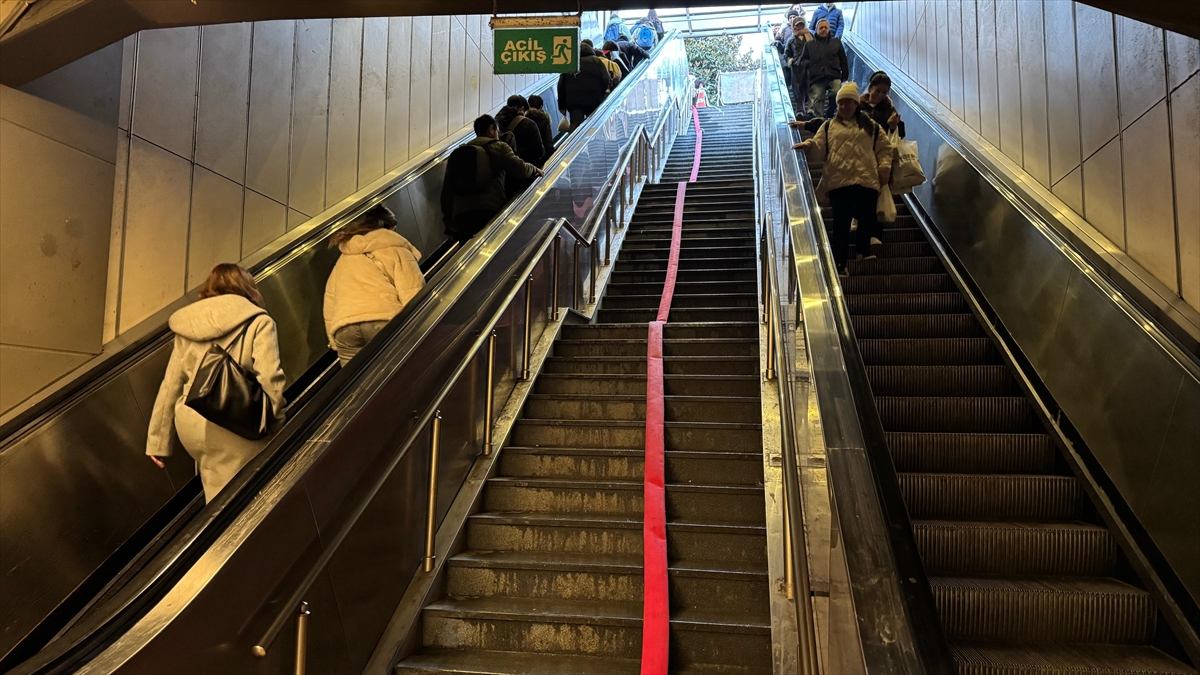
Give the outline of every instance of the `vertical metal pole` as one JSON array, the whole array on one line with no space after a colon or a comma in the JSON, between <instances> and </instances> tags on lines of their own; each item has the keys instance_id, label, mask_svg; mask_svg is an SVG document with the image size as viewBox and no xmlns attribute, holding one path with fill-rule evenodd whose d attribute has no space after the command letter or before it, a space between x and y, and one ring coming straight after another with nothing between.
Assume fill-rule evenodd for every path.
<instances>
[{"instance_id":1,"label":"vertical metal pole","mask_svg":"<svg viewBox=\"0 0 1200 675\"><path fill-rule=\"evenodd\" d=\"M530 379L531 360L531 350L532 328L531 324L532 292L533 277L529 276L526 282L525 295L525 308L524 317L525 321L523 357L523 374L522 379L526 381Z\"/></svg>"},{"instance_id":2,"label":"vertical metal pole","mask_svg":"<svg viewBox=\"0 0 1200 675\"><path fill-rule=\"evenodd\" d=\"M310 613L307 601L302 601L299 606L297 621L296 652L295 656L294 675L305 675L306 671L306 661L308 630L308 622Z\"/></svg>"},{"instance_id":3,"label":"vertical metal pole","mask_svg":"<svg viewBox=\"0 0 1200 675\"><path fill-rule=\"evenodd\" d=\"M766 295L768 302L766 310L767 318L766 322L767 336L767 360L766 377L769 381L775 378L775 337L773 317L774 312L773 303L769 289Z\"/></svg>"},{"instance_id":4,"label":"vertical metal pole","mask_svg":"<svg viewBox=\"0 0 1200 675\"><path fill-rule=\"evenodd\" d=\"M552 253L553 257L552 272L552 310L553 320L558 321L560 312L559 303L560 258L560 252L561 236L556 233Z\"/></svg>"},{"instance_id":5,"label":"vertical metal pole","mask_svg":"<svg viewBox=\"0 0 1200 675\"><path fill-rule=\"evenodd\" d=\"M622 221L624 221L627 210L626 187L625 175L622 171L621 181L618 185L620 202L620 210Z\"/></svg>"},{"instance_id":6,"label":"vertical metal pole","mask_svg":"<svg viewBox=\"0 0 1200 675\"><path fill-rule=\"evenodd\" d=\"M427 527L425 545L424 570L427 574L432 572L435 558L434 551L436 528L437 502L437 492L440 446L441 414L439 409L434 415L432 422L431 437L431 446L428 494L427 519Z\"/></svg>"},{"instance_id":7,"label":"vertical metal pole","mask_svg":"<svg viewBox=\"0 0 1200 675\"><path fill-rule=\"evenodd\" d=\"M495 358L497 334L493 329L489 337L486 386L485 417L485 437L483 451L485 456L490 455L492 451L493 431L494 383Z\"/></svg>"},{"instance_id":8,"label":"vertical metal pole","mask_svg":"<svg viewBox=\"0 0 1200 675\"><path fill-rule=\"evenodd\" d=\"M580 306L580 288L581 283L580 276L580 269L579 250L582 243L576 240L574 247L573 260L573 305L577 310Z\"/></svg>"},{"instance_id":9,"label":"vertical metal pole","mask_svg":"<svg viewBox=\"0 0 1200 675\"><path fill-rule=\"evenodd\" d=\"M614 234L613 221L610 211L606 211L605 216L606 239L605 243L604 260L604 265L611 265L611 250L613 234Z\"/></svg>"},{"instance_id":10,"label":"vertical metal pole","mask_svg":"<svg viewBox=\"0 0 1200 675\"><path fill-rule=\"evenodd\" d=\"M782 483L784 496L783 503L783 521L785 568L785 589L787 599L794 600L795 596L794 559L792 536L790 525L791 514L788 505L788 492L786 478ZM787 452L788 450L785 446L782 451Z\"/></svg>"},{"instance_id":11,"label":"vertical metal pole","mask_svg":"<svg viewBox=\"0 0 1200 675\"><path fill-rule=\"evenodd\" d=\"M597 278L600 259L598 246L594 245L590 247L591 251L590 280L590 298L589 303L595 303L597 300Z\"/></svg>"}]
</instances>

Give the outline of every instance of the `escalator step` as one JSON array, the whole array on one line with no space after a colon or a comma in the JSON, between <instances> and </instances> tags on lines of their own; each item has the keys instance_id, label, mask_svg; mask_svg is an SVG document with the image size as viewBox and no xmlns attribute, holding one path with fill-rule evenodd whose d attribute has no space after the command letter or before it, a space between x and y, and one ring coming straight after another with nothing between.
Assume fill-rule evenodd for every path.
<instances>
[{"instance_id":1,"label":"escalator step","mask_svg":"<svg viewBox=\"0 0 1200 675\"><path fill-rule=\"evenodd\" d=\"M984 338L927 339L859 339L859 345L865 365L989 365L1001 363L1000 357L991 341Z\"/></svg>"},{"instance_id":2,"label":"escalator step","mask_svg":"<svg viewBox=\"0 0 1200 675\"><path fill-rule=\"evenodd\" d=\"M948 274L898 274L896 275L873 275L851 276L844 279L842 284L844 292L849 295L871 293L928 293L959 292Z\"/></svg>"},{"instance_id":3,"label":"escalator step","mask_svg":"<svg viewBox=\"0 0 1200 675\"><path fill-rule=\"evenodd\" d=\"M1115 579L1055 577L1018 579L931 577L930 583L946 637L1033 643L1099 643L1144 644L1154 636L1157 609L1147 592Z\"/></svg>"},{"instance_id":4,"label":"escalator step","mask_svg":"<svg viewBox=\"0 0 1200 675\"><path fill-rule=\"evenodd\" d=\"M1105 576L1113 574L1117 559L1116 543L1105 527L1083 523L1026 523L974 521L918 520L913 522L914 535L927 573L936 576L962 575L981 576Z\"/></svg>"},{"instance_id":5,"label":"escalator step","mask_svg":"<svg viewBox=\"0 0 1200 675\"><path fill-rule=\"evenodd\" d=\"M951 641L951 653L957 662L959 675L1108 675L1193 675L1197 672L1152 647L1142 646L1092 644L1039 644L995 642Z\"/></svg>"},{"instance_id":6,"label":"escalator step","mask_svg":"<svg viewBox=\"0 0 1200 675\"><path fill-rule=\"evenodd\" d=\"M867 366L867 372L873 394L877 396L1015 396L1020 394L1019 388L1007 368L1003 366Z\"/></svg>"},{"instance_id":7,"label":"escalator step","mask_svg":"<svg viewBox=\"0 0 1200 675\"><path fill-rule=\"evenodd\" d=\"M857 339L950 338L984 338L985 334L981 326L972 314L941 314L939 315L853 315L851 319Z\"/></svg>"},{"instance_id":8,"label":"escalator step","mask_svg":"<svg viewBox=\"0 0 1200 675\"><path fill-rule=\"evenodd\" d=\"M1055 463L1056 451L1050 436L1043 434L986 434L889 432L887 436L887 444L897 471L931 473L1010 473L1043 474L1052 472Z\"/></svg>"},{"instance_id":9,"label":"escalator step","mask_svg":"<svg viewBox=\"0 0 1200 675\"><path fill-rule=\"evenodd\" d=\"M1025 397L936 397L876 396L875 400L883 426L888 431L982 433L1031 433L1041 430L1041 425L1031 405Z\"/></svg>"},{"instance_id":10,"label":"escalator step","mask_svg":"<svg viewBox=\"0 0 1200 675\"><path fill-rule=\"evenodd\" d=\"M849 260L848 269L851 277L862 275L928 274L944 274L945 270L939 258L931 257L898 258L888 257L871 259Z\"/></svg>"},{"instance_id":11,"label":"escalator step","mask_svg":"<svg viewBox=\"0 0 1200 675\"><path fill-rule=\"evenodd\" d=\"M1076 520L1082 515L1083 494L1076 480L1069 476L1041 475L1003 475L916 473L899 473L899 482L910 517L917 519L1021 520L1046 521Z\"/></svg>"},{"instance_id":12,"label":"escalator step","mask_svg":"<svg viewBox=\"0 0 1200 675\"><path fill-rule=\"evenodd\" d=\"M968 312L969 308L963 296L957 292L949 293L896 293L848 294L846 298L848 309L852 315L869 314L877 315L912 314L958 314Z\"/></svg>"}]
</instances>

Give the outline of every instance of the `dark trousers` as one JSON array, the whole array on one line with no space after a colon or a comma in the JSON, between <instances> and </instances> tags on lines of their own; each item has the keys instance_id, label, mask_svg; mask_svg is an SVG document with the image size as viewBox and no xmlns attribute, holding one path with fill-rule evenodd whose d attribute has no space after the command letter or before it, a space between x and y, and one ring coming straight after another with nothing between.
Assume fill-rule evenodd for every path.
<instances>
[{"instance_id":1,"label":"dark trousers","mask_svg":"<svg viewBox=\"0 0 1200 675\"><path fill-rule=\"evenodd\" d=\"M489 210L472 210L457 214L445 233L463 244L469 241L473 236L486 227L497 213Z\"/></svg>"},{"instance_id":2,"label":"dark trousers","mask_svg":"<svg viewBox=\"0 0 1200 675\"><path fill-rule=\"evenodd\" d=\"M571 107L567 110L571 131L573 131L585 121L586 116L591 114L595 109L594 107L590 109L579 107Z\"/></svg>"},{"instance_id":3,"label":"dark trousers","mask_svg":"<svg viewBox=\"0 0 1200 675\"><path fill-rule=\"evenodd\" d=\"M856 253L867 256L870 251L869 241L871 237L878 237L881 233L876 214L878 191L858 185L852 185L828 191L833 211L833 225L830 231L830 241L833 254L838 268L843 269L848 261L851 230L851 220L855 218L858 222L856 233Z\"/></svg>"}]
</instances>

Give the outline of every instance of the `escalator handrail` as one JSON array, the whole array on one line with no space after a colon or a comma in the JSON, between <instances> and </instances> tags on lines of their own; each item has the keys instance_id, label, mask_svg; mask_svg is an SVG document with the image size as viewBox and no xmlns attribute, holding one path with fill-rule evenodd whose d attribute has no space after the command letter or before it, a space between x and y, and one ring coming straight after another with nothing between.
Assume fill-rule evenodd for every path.
<instances>
[{"instance_id":1,"label":"escalator handrail","mask_svg":"<svg viewBox=\"0 0 1200 675\"><path fill-rule=\"evenodd\" d=\"M775 140L781 161L782 208L792 244L790 260L801 292L798 305L825 437L828 481L838 514L863 660L868 673L953 673L954 667L915 540L857 342L804 154L791 149L794 137L786 122L794 118L779 66L767 69L777 110ZM874 490L864 490L855 480L870 477Z\"/></svg>"},{"instance_id":2,"label":"escalator handrail","mask_svg":"<svg viewBox=\"0 0 1200 675\"><path fill-rule=\"evenodd\" d=\"M258 461L239 474L214 502L234 506L206 520L206 532L198 533L195 539L203 543L205 550L224 536L229 525L243 513L247 505L254 499L258 517L271 510L271 504L262 501L279 500L279 493L266 487L276 471L263 471L266 461L278 465L290 460L296 448L303 445L301 437L318 426L346 390L361 379L387 345L402 337L415 337L420 325L428 325L439 319L461 296L448 294L448 279L456 279L464 289L478 274L490 255L480 255L481 250L496 251L528 217L546 191L545 186L553 184L586 148L588 141L609 114L634 88L629 86L615 92L568 140L554 169L501 212L484 231L475 237L459 260L448 265L418 295L316 398L312 406L286 425L284 430L259 456ZM104 631L111 636L114 630L123 632L130 627L189 570L201 552L173 550L166 564L142 586L151 597L129 602L105 622ZM646 76L647 68L632 74L628 81L633 84ZM436 297L442 314L429 315L436 310L425 311ZM106 648L85 650L82 658L98 654ZM284 445L292 446L292 452L280 452ZM423 313L420 321L405 321ZM656 60L663 53L660 49L650 60Z\"/></svg>"}]
</instances>

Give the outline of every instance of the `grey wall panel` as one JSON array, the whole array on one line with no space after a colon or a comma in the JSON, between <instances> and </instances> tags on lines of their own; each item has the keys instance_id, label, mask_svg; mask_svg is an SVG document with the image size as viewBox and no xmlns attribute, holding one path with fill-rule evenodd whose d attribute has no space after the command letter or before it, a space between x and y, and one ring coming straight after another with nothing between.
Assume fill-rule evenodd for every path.
<instances>
[{"instance_id":1,"label":"grey wall panel","mask_svg":"<svg viewBox=\"0 0 1200 675\"><path fill-rule=\"evenodd\" d=\"M406 161L417 150L411 143L411 131L412 109L417 102L425 100L416 98L421 89L415 86L417 77L425 78L424 92L428 90L428 67L420 75L413 68L418 49L413 28L415 19L411 17L394 17L390 20L389 35L385 143L385 167L390 171ZM421 150L427 146L427 140L422 140Z\"/></svg>"},{"instance_id":2,"label":"grey wall panel","mask_svg":"<svg viewBox=\"0 0 1200 675\"><path fill-rule=\"evenodd\" d=\"M962 4L956 0L948 4L947 30L948 34L950 105L951 110L961 119L965 119L964 85L962 41Z\"/></svg>"},{"instance_id":3,"label":"grey wall panel","mask_svg":"<svg viewBox=\"0 0 1200 675\"><path fill-rule=\"evenodd\" d=\"M248 118L252 24L247 23L205 26L202 30L202 48L196 135L196 163L240 184L245 176L246 143Z\"/></svg>"},{"instance_id":4,"label":"grey wall panel","mask_svg":"<svg viewBox=\"0 0 1200 675\"><path fill-rule=\"evenodd\" d=\"M997 148L1000 144L1000 112L997 63L995 0L982 0L978 4L978 56L980 120L981 134Z\"/></svg>"},{"instance_id":5,"label":"grey wall panel","mask_svg":"<svg viewBox=\"0 0 1200 675\"><path fill-rule=\"evenodd\" d=\"M362 62L362 75L360 99L359 144L358 187L361 188L380 177L385 171L384 151L385 147L386 89L388 66L388 17L375 17L364 19Z\"/></svg>"},{"instance_id":6,"label":"grey wall panel","mask_svg":"<svg viewBox=\"0 0 1200 675\"><path fill-rule=\"evenodd\" d=\"M1071 2L1044 2L1044 17L1046 64L1046 81L1050 147L1049 145L1050 185L1056 185L1066 175L1080 165L1079 98L1075 46L1073 7Z\"/></svg>"},{"instance_id":7,"label":"grey wall panel","mask_svg":"<svg viewBox=\"0 0 1200 675\"><path fill-rule=\"evenodd\" d=\"M1058 181L1052 188L1052 192L1078 214L1084 214L1082 174L1082 167L1076 167L1073 171Z\"/></svg>"},{"instance_id":8,"label":"grey wall panel","mask_svg":"<svg viewBox=\"0 0 1200 675\"><path fill-rule=\"evenodd\" d=\"M358 185L358 170L360 94L362 82L363 38L364 20L351 18L333 20L332 50L330 74L328 148L328 166L326 182L326 202L330 205L354 193Z\"/></svg>"},{"instance_id":9,"label":"grey wall panel","mask_svg":"<svg viewBox=\"0 0 1200 675\"><path fill-rule=\"evenodd\" d=\"M4 344L0 344L0 411L6 411L17 405L49 384L90 360L93 355L70 352L52 351Z\"/></svg>"},{"instance_id":10,"label":"grey wall panel","mask_svg":"<svg viewBox=\"0 0 1200 675\"><path fill-rule=\"evenodd\" d=\"M1118 132L1117 93L1112 21L1112 14L1077 2L1075 6L1078 63L1086 65L1087 86L1079 89L1081 133L1081 155L1086 159L1115 137Z\"/></svg>"},{"instance_id":11,"label":"grey wall panel","mask_svg":"<svg viewBox=\"0 0 1200 675\"><path fill-rule=\"evenodd\" d=\"M310 220L310 217L293 209L288 208L287 224L286 226L289 231L301 225Z\"/></svg>"},{"instance_id":12,"label":"grey wall panel","mask_svg":"<svg viewBox=\"0 0 1200 675\"><path fill-rule=\"evenodd\" d=\"M1186 80L1200 70L1200 40L1166 30L1168 85L1171 91L1180 86Z\"/></svg>"},{"instance_id":13,"label":"grey wall panel","mask_svg":"<svg viewBox=\"0 0 1200 675\"><path fill-rule=\"evenodd\" d=\"M483 68L486 84L481 84L481 90L480 105L481 109L488 109L496 97L496 88L500 86L497 77L493 74L494 42L493 32L485 25L481 29L481 54L487 63Z\"/></svg>"},{"instance_id":14,"label":"grey wall panel","mask_svg":"<svg viewBox=\"0 0 1200 675\"><path fill-rule=\"evenodd\" d=\"M101 346L113 195L114 165L5 120L0 122L0 283L4 299L0 304L0 342L47 349L97 353Z\"/></svg>"},{"instance_id":15,"label":"grey wall panel","mask_svg":"<svg viewBox=\"0 0 1200 675\"><path fill-rule=\"evenodd\" d=\"M1124 131L1122 140L1126 222L1126 252L1171 289L1178 289L1174 205L1172 185L1163 178L1171 175L1171 153L1166 101L1162 101Z\"/></svg>"},{"instance_id":16,"label":"grey wall panel","mask_svg":"<svg viewBox=\"0 0 1200 675\"><path fill-rule=\"evenodd\" d=\"M1171 94L1171 103L1173 165L1175 173L1175 198L1178 222L1181 286L1182 296L1193 308L1200 308L1200 77L1194 76Z\"/></svg>"},{"instance_id":17,"label":"grey wall panel","mask_svg":"<svg viewBox=\"0 0 1200 675\"><path fill-rule=\"evenodd\" d=\"M1044 37L1042 29L1043 16L1041 0L1021 0L1019 4L1019 24L1022 29L1018 31L1019 47L1022 155L1025 170L1044 186L1050 186L1048 139L1046 71Z\"/></svg>"},{"instance_id":18,"label":"grey wall panel","mask_svg":"<svg viewBox=\"0 0 1200 675\"><path fill-rule=\"evenodd\" d=\"M196 167L192 185L192 203L188 241L188 271L186 288L191 290L203 282L214 265L225 262L236 262L240 260L244 189L239 185L201 167Z\"/></svg>"},{"instance_id":19,"label":"grey wall panel","mask_svg":"<svg viewBox=\"0 0 1200 675\"><path fill-rule=\"evenodd\" d=\"M133 133L182 157L192 159L200 31L198 27L184 27L142 32L136 74L133 119Z\"/></svg>"},{"instance_id":20,"label":"grey wall panel","mask_svg":"<svg viewBox=\"0 0 1200 675\"><path fill-rule=\"evenodd\" d=\"M482 61L477 41L478 27L473 28L470 19L477 17L467 17L466 30L464 72L465 85L464 90L464 125L471 124L474 118L486 110L480 105L479 90L479 85L481 78L480 65Z\"/></svg>"},{"instance_id":21,"label":"grey wall panel","mask_svg":"<svg viewBox=\"0 0 1200 675\"><path fill-rule=\"evenodd\" d=\"M430 130L429 143L436 143L448 136L449 130L447 113L449 103L450 39L450 30L451 16L434 16L431 21L430 87L428 103L430 111Z\"/></svg>"},{"instance_id":22,"label":"grey wall panel","mask_svg":"<svg viewBox=\"0 0 1200 675\"><path fill-rule=\"evenodd\" d=\"M183 294L185 281L192 166L190 162L135 136L131 143L125 235L125 255L121 283L120 326L124 328L135 325Z\"/></svg>"},{"instance_id":23,"label":"grey wall panel","mask_svg":"<svg viewBox=\"0 0 1200 675\"><path fill-rule=\"evenodd\" d=\"M934 6L936 22L936 41L938 72L937 85L938 97L948 109L951 105L952 97L950 87L950 44L948 28L949 10L947 0L937 0Z\"/></svg>"},{"instance_id":24,"label":"grey wall panel","mask_svg":"<svg viewBox=\"0 0 1200 675\"><path fill-rule=\"evenodd\" d=\"M325 189L327 166L328 119L330 83L332 20L327 19L297 21L296 26L295 70L293 87L292 130L288 206L308 215L316 215L326 207Z\"/></svg>"},{"instance_id":25,"label":"grey wall panel","mask_svg":"<svg viewBox=\"0 0 1200 675\"><path fill-rule=\"evenodd\" d=\"M1019 35L1026 30L1034 30L1029 26L1022 26L1018 31L1017 3L998 3L996 7L996 40L999 106L1000 142L999 146L1003 153L1019 165L1023 165L1022 130L1021 73Z\"/></svg>"},{"instance_id":26,"label":"grey wall panel","mask_svg":"<svg viewBox=\"0 0 1200 675\"><path fill-rule=\"evenodd\" d=\"M924 36L922 62L924 66L923 71L923 84L926 90L936 97L937 93L937 50L936 13L936 0L927 0L925 7Z\"/></svg>"},{"instance_id":27,"label":"grey wall panel","mask_svg":"<svg viewBox=\"0 0 1200 675\"><path fill-rule=\"evenodd\" d=\"M466 29L461 16L452 16L449 23L450 27L449 67L448 80L448 98L449 104L446 112L449 132L453 133L465 126L467 113L466 104Z\"/></svg>"},{"instance_id":28,"label":"grey wall panel","mask_svg":"<svg viewBox=\"0 0 1200 675\"><path fill-rule=\"evenodd\" d=\"M245 194L244 216L241 254L243 258L250 255L286 232L287 228L288 208L282 204L248 189Z\"/></svg>"},{"instance_id":29,"label":"grey wall panel","mask_svg":"<svg viewBox=\"0 0 1200 675\"><path fill-rule=\"evenodd\" d=\"M1119 15L1115 17L1116 31L1116 50L1119 73L1118 81L1119 85L1121 129L1127 128L1166 96L1166 70L1162 29Z\"/></svg>"},{"instance_id":30,"label":"grey wall panel","mask_svg":"<svg viewBox=\"0 0 1200 675\"><path fill-rule=\"evenodd\" d=\"M962 27L961 31L962 41L964 108L964 119L973 130L980 132L979 66L979 48L977 32L977 15L978 3L974 0L961 3L962 19Z\"/></svg>"},{"instance_id":31,"label":"grey wall panel","mask_svg":"<svg viewBox=\"0 0 1200 675\"><path fill-rule=\"evenodd\" d=\"M1083 167L1085 217L1099 231L1121 249L1125 248L1125 231L1121 160L1121 138L1116 138L1085 161Z\"/></svg>"},{"instance_id":32,"label":"grey wall panel","mask_svg":"<svg viewBox=\"0 0 1200 675\"><path fill-rule=\"evenodd\" d=\"M129 125L131 120L133 83L139 38L137 34L125 38L122 42L122 55L121 74L118 107L118 127L125 131L129 131Z\"/></svg>"},{"instance_id":33,"label":"grey wall panel","mask_svg":"<svg viewBox=\"0 0 1200 675\"><path fill-rule=\"evenodd\" d=\"M282 203L287 201L289 168L288 164L292 114L293 57L295 32L294 21L257 22L254 27L246 176L245 186Z\"/></svg>"},{"instance_id":34,"label":"grey wall panel","mask_svg":"<svg viewBox=\"0 0 1200 675\"><path fill-rule=\"evenodd\" d=\"M70 63L19 87L20 90L73 111L108 126L118 126L121 109L122 75L123 62L126 57L125 42L117 42ZM132 58L134 53L129 53L128 57Z\"/></svg>"},{"instance_id":35,"label":"grey wall panel","mask_svg":"<svg viewBox=\"0 0 1200 675\"><path fill-rule=\"evenodd\" d=\"M412 21L411 60L411 102L409 117L409 155L414 155L429 146L432 140L430 133L431 111L436 111L439 116L442 112L430 104L431 82L432 17L414 17Z\"/></svg>"}]
</instances>

